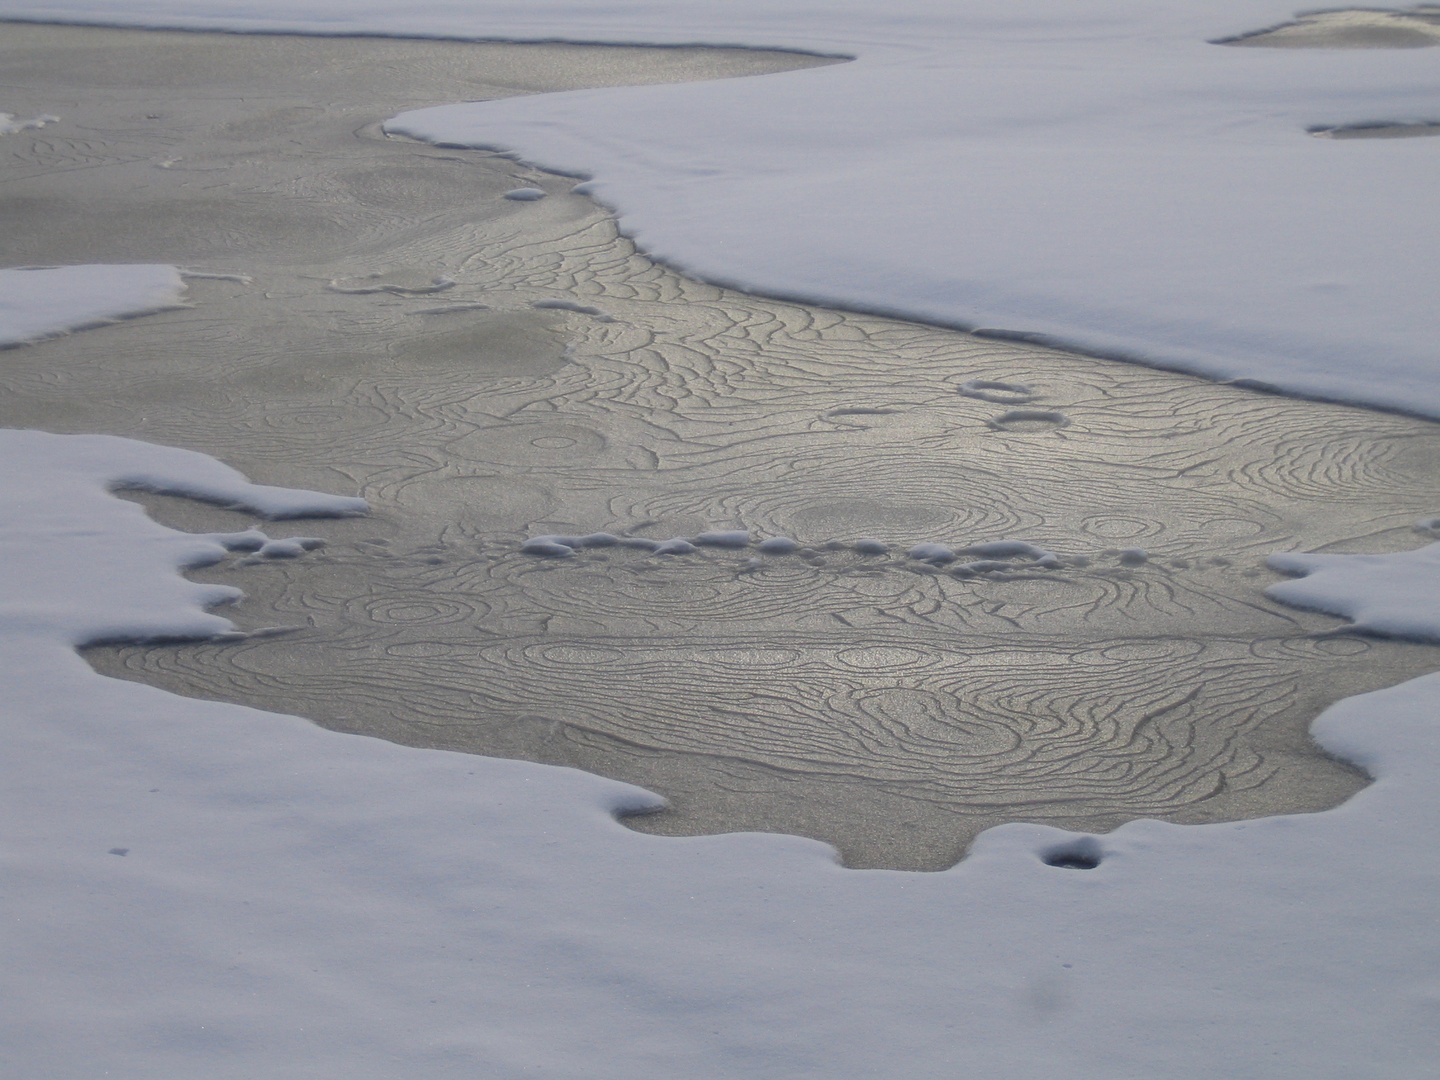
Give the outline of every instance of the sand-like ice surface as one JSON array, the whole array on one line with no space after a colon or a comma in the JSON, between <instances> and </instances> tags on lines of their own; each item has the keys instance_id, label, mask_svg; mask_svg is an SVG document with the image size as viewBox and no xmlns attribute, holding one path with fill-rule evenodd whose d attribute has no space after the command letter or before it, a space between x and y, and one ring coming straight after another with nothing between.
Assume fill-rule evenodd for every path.
<instances>
[{"instance_id":1,"label":"sand-like ice surface","mask_svg":"<svg viewBox=\"0 0 1440 1080\"><path fill-rule=\"evenodd\" d=\"M649 838L625 831L607 815L654 804L645 793L580 773L339 737L289 719L100 680L69 651L85 640L229 632L199 606L224 594L174 572L238 549L243 571L319 568L328 554L273 528L196 539L164 530L103 488L131 484L267 511L353 513L355 502L295 492L282 505L205 458L122 441L5 435L7 715L21 752L7 758L14 942L7 974L24 993L5 1047L17 1075L261 1075L858 1076L954 1076L1427 1076L1434 1058L1433 783L1434 678L1354 699L1329 711L1316 728L1325 746L1380 778L1337 811L1200 827L1138 822L1096 839L1025 825L990 830L960 867L937 875L841 871L822 847L786 837ZM445 459L471 433L479 467L435 479L493 478L548 453L540 475L567 477L564 520L535 516L533 486L460 487L450 506L566 532L626 525L581 510L656 507L689 535L736 525L801 535L784 508L722 485L747 441L772 463L802 414L813 432L846 427L844 446L903 442L913 453L878 481L893 490L932 423L936 461L981 447L955 433L971 423L1023 466L992 478L991 514L1047 453L1027 456L1021 439L1073 440L1115 418L1104 445L1185 442L1171 423L1227 403L1240 457L1208 461L1227 490L1240 481L1288 503L1326 506L1304 528L1333 531L1320 543L1394 546L1428 496L1411 491L1382 523L1345 518L1391 476L1431 477L1423 425L1340 410L1320 412L1329 442L1285 434L1288 404L1221 389L1158 382L1118 410L1086 405L1086 392L1114 398L1103 364L1065 383L1066 359L981 341L947 352L917 328L696 291L643 268L569 196L526 202L503 198L529 175L481 185L500 205L548 216L487 247L456 275L432 236L412 239L432 256L387 270L398 215L348 241L332 226L327 269L229 239L229 252L267 270L261 293L345 336L289 367L273 360L284 331L228 344L244 282L195 283L210 306L35 346L14 374L15 410L70 426L120 426L128 395L148 395L153 407L123 422L137 432L212 446L267 481L302 472L315 487L374 490L383 535L388 495L411 486L420 519L446 508L415 481L434 471L423 450L403 468L383 459L397 413L432 431ZM1393 581L1395 560L1280 564L1322 589L1301 603L1363 614L1369 624L1434 628L1399 586L1379 593L1366 577ZM620 463L625 482L670 458L681 484L635 497L570 464L605 467L615 442L587 443L607 408L649 416L665 401L677 429L649 444L658 461ZM526 532L508 523L494 532L460 528L400 551L398 574L446 573L448 546L500 539L503 565L552 579L558 618L578 594L563 576L594 553L543 564L517 552ZM450 365L506 357L510 412L485 418L402 377L407 364ZM1137 534L1172 512L1141 488L1139 517L1102 513L1092 524L1124 574L1156 573L1170 540ZM470 320L505 344L439 339L367 358L353 346L406 320ZM224 380L187 385L176 352L151 350L169 326L206 336ZM679 292L730 347L645 322L645 304ZM377 415L365 454L336 469L335 410L353 416L368 403ZM988 521L958 523L951 513L887 538L966 546ZM357 202L406 205L425 177L391 162L390 189L352 179ZM941 381L895 401L895 367L865 374L886 350L914 369L938 361ZM1248 400L1271 404L1280 455L1251 459ZM883 503L810 523L816 531L899 520ZM237 160L297 118L282 113L235 132ZM706 545L663 570L684 590L687 575L733 549ZM811 394L845 372L858 393L815 416ZM93 249L134 243L96 220L70 241ZM809 597L839 581L791 554ZM1204 489L1206 463L1181 452L1168 465ZM582 413L586 422L537 427L525 411ZM402 624L419 610L393 594L376 608ZM923 621L949 598L943 588L905 609ZM173 172L179 163L159 154L121 164ZM782 356L757 382L755 358L779 343ZM1027 517L1024 534L1056 551L1059 541ZM100 353L126 361L106 384ZM291 405L266 419L260 393ZM328 236L315 216L295 236ZM706 477L705 453L729 466Z\"/></svg>"}]
</instances>

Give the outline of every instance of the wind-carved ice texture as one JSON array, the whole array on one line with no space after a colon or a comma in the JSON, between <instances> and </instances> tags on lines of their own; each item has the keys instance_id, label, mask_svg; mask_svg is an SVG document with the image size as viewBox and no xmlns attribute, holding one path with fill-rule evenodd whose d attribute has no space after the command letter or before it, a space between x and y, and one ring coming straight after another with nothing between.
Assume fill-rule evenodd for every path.
<instances>
[{"instance_id":1,"label":"wind-carved ice texture","mask_svg":"<svg viewBox=\"0 0 1440 1080\"><path fill-rule=\"evenodd\" d=\"M1310 742L1306 726L1326 703L1434 668L1433 649L1337 633L1341 621L1266 599L1272 551L1382 551L1417 546L1414 522L1440 514L1440 431L1413 419L1248 392L1166 373L905 323L754 298L687 280L640 256L574 183L496 156L373 137L378 120L422 103L602 82L771 70L803 59L732 51L528 48L391 41L224 37L9 26L3 46L16 109L41 112L63 97L67 124L12 136L3 166L16 213L0 231L5 263L158 260L253 280L190 279L193 307L8 352L0 369L0 423L68 431L105 431L206 451L267 484L363 492L371 517L295 527L329 543L292 559L236 558L194 576L242 587L250 598L226 615L271 633L234 642L92 649L99 670L193 695L238 701L397 741L573 765L664 793L672 809L632 823L653 832L790 831L834 842L849 865L936 868L954 863L978 829L1016 819L1096 832L1140 816L1194 823L1333 806L1365 781ZM687 537L737 531L797 541L768 551L705 544L680 557L608 543L549 560L519 550L533 536ZM907 557L923 542L962 550L1002 539L1056 554L1048 569L1013 553L978 573ZM171 498L145 497L162 521L200 531L241 532L249 517ZM521 186L547 191L540 201L504 198Z\"/></svg>"}]
</instances>

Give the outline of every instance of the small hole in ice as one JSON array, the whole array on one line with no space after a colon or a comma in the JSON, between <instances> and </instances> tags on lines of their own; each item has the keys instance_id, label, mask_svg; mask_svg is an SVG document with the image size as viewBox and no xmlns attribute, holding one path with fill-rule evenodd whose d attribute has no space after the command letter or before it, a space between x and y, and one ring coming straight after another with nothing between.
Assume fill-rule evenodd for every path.
<instances>
[{"instance_id":1,"label":"small hole in ice","mask_svg":"<svg viewBox=\"0 0 1440 1080\"><path fill-rule=\"evenodd\" d=\"M972 379L960 385L957 392L964 396L996 404L1011 405L1023 404L1033 399L1035 395L1031 387L1025 384L981 379Z\"/></svg>"},{"instance_id":2,"label":"small hole in ice","mask_svg":"<svg viewBox=\"0 0 1440 1080\"><path fill-rule=\"evenodd\" d=\"M1043 862L1051 867L1081 870L1096 869L1102 862L1102 853L1098 843L1092 838L1087 837L1048 849L1041 856Z\"/></svg>"},{"instance_id":3,"label":"small hole in ice","mask_svg":"<svg viewBox=\"0 0 1440 1080\"><path fill-rule=\"evenodd\" d=\"M1063 427L1069 425L1069 419L1061 412L1050 410L1012 409L986 422L990 427L997 430L1039 430L1055 427Z\"/></svg>"}]
</instances>

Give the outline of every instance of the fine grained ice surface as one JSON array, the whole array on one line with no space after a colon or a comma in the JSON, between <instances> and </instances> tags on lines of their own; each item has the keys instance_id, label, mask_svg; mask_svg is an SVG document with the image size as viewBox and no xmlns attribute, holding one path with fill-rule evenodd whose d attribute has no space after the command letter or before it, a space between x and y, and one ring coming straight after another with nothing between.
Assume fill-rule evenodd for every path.
<instances>
[{"instance_id":1,"label":"fine grained ice surface","mask_svg":"<svg viewBox=\"0 0 1440 1080\"><path fill-rule=\"evenodd\" d=\"M746 80L599 90L421 109L391 122L391 130L441 142L510 148L543 165L595 179L586 189L619 211L623 227L651 254L709 279L770 293L1052 338L1220 378L1243 378L1310 395L1364 402L1440 416L1440 385L1434 381L1440 313L1429 290L1440 219L1420 211L1432 194L1434 145L1427 139L1323 140L1306 135L1313 127L1434 120L1433 49L1230 48L1211 43L1291 20L1295 0L1031 0L1019 8L1010 0L911 0L879 6L829 0L780 7L761 0L488 2L481 11L464 0L359 5L339 0L47 0L0 0L0 15L194 27L789 47L856 56L854 63ZM905 198L895 198L895 176L906 176Z\"/></svg>"},{"instance_id":2,"label":"fine grained ice surface","mask_svg":"<svg viewBox=\"0 0 1440 1080\"><path fill-rule=\"evenodd\" d=\"M0 269L0 347L24 343L70 331L178 306L186 286L177 268L165 265L79 265L75 266Z\"/></svg>"},{"instance_id":3,"label":"fine grained ice surface","mask_svg":"<svg viewBox=\"0 0 1440 1080\"><path fill-rule=\"evenodd\" d=\"M957 1060L986 1080L1358 1076L1414 1080L1433 1075L1439 951L1432 929L1440 862L1429 839L1440 825L1437 676L1342 702L1315 725L1326 747L1362 762L1378 780L1339 810L1189 828L1139 820L1098 839L1025 824L993 828L955 870L931 875L840 870L822 844L782 836L649 837L623 829L610 815L656 805L644 791L567 769L391 745L232 705L191 701L91 673L71 646L115 633L210 636L228 627L202 608L217 592L182 580L177 568L216 557L234 537L189 536L162 527L105 489L143 474L158 487L265 508L272 498L207 457L123 440L0 432L1 658L8 746L0 761L6 904L2 1054L10 1075L146 1077L439 1077L868 1076L954 1077ZM349 499L293 492L316 513L350 510Z\"/></svg>"}]
</instances>

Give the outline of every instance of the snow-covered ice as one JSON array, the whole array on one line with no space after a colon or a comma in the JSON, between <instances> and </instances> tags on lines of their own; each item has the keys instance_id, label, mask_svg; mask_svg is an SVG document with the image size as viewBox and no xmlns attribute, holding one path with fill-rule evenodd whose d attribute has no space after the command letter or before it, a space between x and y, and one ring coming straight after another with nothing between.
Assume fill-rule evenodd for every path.
<instances>
[{"instance_id":1,"label":"snow-covered ice","mask_svg":"<svg viewBox=\"0 0 1440 1080\"><path fill-rule=\"evenodd\" d=\"M1272 569L1301 576L1295 580L1276 583L1266 590L1270 596L1297 606L1316 609L1351 619L1357 629L1388 636L1440 642L1440 544L1431 544L1416 550L1385 554L1320 554L1280 553L1267 560Z\"/></svg>"},{"instance_id":2,"label":"snow-covered ice","mask_svg":"<svg viewBox=\"0 0 1440 1080\"><path fill-rule=\"evenodd\" d=\"M180 306L185 287L181 272L172 265L81 265L75 266L0 269L0 347L24 343L125 318L142 315Z\"/></svg>"}]
</instances>

